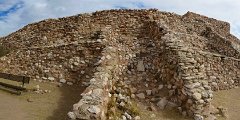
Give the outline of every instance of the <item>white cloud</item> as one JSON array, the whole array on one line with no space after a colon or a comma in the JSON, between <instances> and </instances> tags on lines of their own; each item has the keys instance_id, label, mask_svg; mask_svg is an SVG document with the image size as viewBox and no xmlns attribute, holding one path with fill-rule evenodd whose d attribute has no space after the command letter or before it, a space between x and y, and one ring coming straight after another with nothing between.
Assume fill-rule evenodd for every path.
<instances>
[{"instance_id":1,"label":"white cloud","mask_svg":"<svg viewBox=\"0 0 240 120\"><path fill-rule=\"evenodd\" d=\"M0 3L0 12L8 9L15 5L21 1L24 3L22 8L14 12L10 13L2 19L0 18L0 35L6 35L19 29L25 25L30 23L49 18L55 18L60 17L69 16L85 12L92 12L98 10L117 8L123 7L130 8L157 8L162 11L166 11L173 12L180 14L184 14L188 11L192 11L198 13L211 17L230 22L232 26L231 31L240 38L240 16L237 11L240 11L239 5L240 7L240 1L236 0L210 0L206 1L202 0L167 0L169 1L163 0L66 0L7 0L2 0Z\"/></svg>"}]
</instances>

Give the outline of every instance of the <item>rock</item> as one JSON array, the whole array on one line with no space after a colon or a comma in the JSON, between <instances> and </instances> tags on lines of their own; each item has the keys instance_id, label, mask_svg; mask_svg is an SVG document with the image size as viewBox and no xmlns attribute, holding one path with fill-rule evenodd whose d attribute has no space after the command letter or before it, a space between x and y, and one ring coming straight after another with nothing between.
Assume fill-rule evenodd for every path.
<instances>
[{"instance_id":1,"label":"rock","mask_svg":"<svg viewBox=\"0 0 240 120\"><path fill-rule=\"evenodd\" d=\"M100 112L100 108L97 106L91 105L88 109L89 112L95 114L101 113Z\"/></svg>"},{"instance_id":2,"label":"rock","mask_svg":"<svg viewBox=\"0 0 240 120\"><path fill-rule=\"evenodd\" d=\"M217 118L213 115L212 114L208 115L208 117L204 120L217 120Z\"/></svg>"},{"instance_id":3,"label":"rock","mask_svg":"<svg viewBox=\"0 0 240 120\"><path fill-rule=\"evenodd\" d=\"M138 60L137 67L137 71L144 72L145 71L145 67L143 61L144 60L140 60L139 62Z\"/></svg>"},{"instance_id":4,"label":"rock","mask_svg":"<svg viewBox=\"0 0 240 120\"><path fill-rule=\"evenodd\" d=\"M123 103L122 101L119 105L122 107L126 106L125 105L124 101Z\"/></svg>"},{"instance_id":5,"label":"rock","mask_svg":"<svg viewBox=\"0 0 240 120\"><path fill-rule=\"evenodd\" d=\"M151 112L152 111L157 111L156 107L152 104L151 104L149 108Z\"/></svg>"},{"instance_id":6,"label":"rock","mask_svg":"<svg viewBox=\"0 0 240 120\"><path fill-rule=\"evenodd\" d=\"M126 98L121 94L119 94L118 97L120 100L124 100Z\"/></svg>"},{"instance_id":7,"label":"rock","mask_svg":"<svg viewBox=\"0 0 240 120\"><path fill-rule=\"evenodd\" d=\"M98 99L102 97L103 91L102 89L98 88L96 90L95 88L92 92L92 97L97 98Z\"/></svg>"},{"instance_id":8,"label":"rock","mask_svg":"<svg viewBox=\"0 0 240 120\"><path fill-rule=\"evenodd\" d=\"M130 116L126 111L124 114L124 117L125 115L127 119L131 120L132 118L131 114Z\"/></svg>"},{"instance_id":9,"label":"rock","mask_svg":"<svg viewBox=\"0 0 240 120\"><path fill-rule=\"evenodd\" d=\"M166 87L169 89L173 88L172 87L172 85L170 84Z\"/></svg>"},{"instance_id":10,"label":"rock","mask_svg":"<svg viewBox=\"0 0 240 120\"><path fill-rule=\"evenodd\" d=\"M140 120L141 119L140 116L136 116L135 115L134 120Z\"/></svg>"},{"instance_id":11,"label":"rock","mask_svg":"<svg viewBox=\"0 0 240 120\"><path fill-rule=\"evenodd\" d=\"M44 93L50 93L50 91L48 90L44 90Z\"/></svg>"},{"instance_id":12,"label":"rock","mask_svg":"<svg viewBox=\"0 0 240 120\"><path fill-rule=\"evenodd\" d=\"M162 84L158 86L159 91L160 90L165 86L163 85Z\"/></svg>"},{"instance_id":13,"label":"rock","mask_svg":"<svg viewBox=\"0 0 240 120\"><path fill-rule=\"evenodd\" d=\"M68 116L71 120L75 120L76 119L76 115L72 112L68 112L67 114Z\"/></svg>"},{"instance_id":14,"label":"rock","mask_svg":"<svg viewBox=\"0 0 240 120\"><path fill-rule=\"evenodd\" d=\"M151 95L152 91L153 90L146 90L146 92L148 96Z\"/></svg>"},{"instance_id":15,"label":"rock","mask_svg":"<svg viewBox=\"0 0 240 120\"><path fill-rule=\"evenodd\" d=\"M127 120L126 116L122 115L122 120Z\"/></svg>"},{"instance_id":16,"label":"rock","mask_svg":"<svg viewBox=\"0 0 240 120\"><path fill-rule=\"evenodd\" d=\"M111 59L112 57L109 55L106 56L107 59Z\"/></svg>"},{"instance_id":17,"label":"rock","mask_svg":"<svg viewBox=\"0 0 240 120\"><path fill-rule=\"evenodd\" d=\"M60 83L66 83L66 80L64 79L60 79Z\"/></svg>"},{"instance_id":18,"label":"rock","mask_svg":"<svg viewBox=\"0 0 240 120\"><path fill-rule=\"evenodd\" d=\"M131 94L131 98L135 98L135 94Z\"/></svg>"},{"instance_id":19,"label":"rock","mask_svg":"<svg viewBox=\"0 0 240 120\"><path fill-rule=\"evenodd\" d=\"M194 120L204 120L204 117L198 114L194 115Z\"/></svg>"},{"instance_id":20,"label":"rock","mask_svg":"<svg viewBox=\"0 0 240 120\"><path fill-rule=\"evenodd\" d=\"M200 100L202 97L202 95L200 93L196 92L193 94L193 98L196 100Z\"/></svg>"},{"instance_id":21,"label":"rock","mask_svg":"<svg viewBox=\"0 0 240 120\"><path fill-rule=\"evenodd\" d=\"M217 108L219 110L219 114L226 118L228 118L228 113L227 108L222 108L224 107L220 106Z\"/></svg>"},{"instance_id":22,"label":"rock","mask_svg":"<svg viewBox=\"0 0 240 120\"><path fill-rule=\"evenodd\" d=\"M46 77L42 77L43 80L47 80L47 78Z\"/></svg>"},{"instance_id":23,"label":"rock","mask_svg":"<svg viewBox=\"0 0 240 120\"><path fill-rule=\"evenodd\" d=\"M74 62L73 65L78 66L80 64L78 62Z\"/></svg>"},{"instance_id":24,"label":"rock","mask_svg":"<svg viewBox=\"0 0 240 120\"><path fill-rule=\"evenodd\" d=\"M130 90L132 94L136 93L137 89L134 87L132 88L130 88Z\"/></svg>"},{"instance_id":25,"label":"rock","mask_svg":"<svg viewBox=\"0 0 240 120\"><path fill-rule=\"evenodd\" d=\"M38 85L36 85L34 89L34 91L39 91L40 90L40 86Z\"/></svg>"},{"instance_id":26,"label":"rock","mask_svg":"<svg viewBox=\"0 0 240 120\"><path fill-rule=\"evenodd\" d=\"M144 93L140 93L135 95L137 96L137 97L141 99L145 99L145 94Z\"/></svg>"},{"instance_id":27,"label":"rock","mask_svg":"<svg viewBox=\"0 0 240 120\"><path fill-rule=\"evenodd\" d=\"M56 79L53 77L48 77L49 82L50 81L54 81Z\"/></svg>"},{"instance_id":28,"label":"rock","mask_svg":"<svg viewBox=\"0 0 240 120\"><path fill-rule=\"evenodd\" d=\"M73 85L73 83L71 82L67 82L67 85Z\"/></svg>"},{"instance_id":29,"label":"rock","mask_svg":"<svg viewBox=\"0 0 240 120\"><path fill-rule=\"evenodd\" d=\"M168 102L168 101L165 97L161 99L157 104L158 107L163 110L164 109Z\"/></svg>"},{"instance_id":30,"label":"rock","mask_svg":"<svg viewBox=\"0 0 240 120\"><path fill-rule=\"evenodd\" d=\"M168 101L167 105L165 106L169 108L173 108L177 107L177 104L173 102Z\"/></svg>"},{"instance_id":31,"label":"rock","mask_svg":"<svg viewBox=\"0 0 240 120\"><path fill-rule=\"evenodd\" d=\"M218 114L219 112L219 110L212 105L210 105L209 108L210 113L214 114Z\"/></svg>"},{"instance_id":32,"label":"rock","mask_svg":"<svg viewBox=\"0 0 240 120\"><path fill-rule=\"evenodd\" d=\"M187 112L186 111L182 111L182 114L184 117L187 116Z\"/></svg>"},{"instance_id":33,"label":"rock","mask_svg":"<svg viewBox=\"0 0 240 120\"><path fill-rule=\"evenodd\" d=\"M64 85L62 83L58 83L57 86L58 87L62 87Z\"/></svg>"},{"instance_id":34,"label":"rock","mask_svg":"<svg viewBox=\"0 0 240 120\"><path fill-rule=\"evenodd\" d=\"M27 100L28 102L32 102L34 101L30 98L28 98Z\"/></svg>"},{"instance_id":35,"label":"rock","mask_svg":"<svg viewBox=\"0 0 240 120\"><path fill-rule=\"evenodd\" d=\"M157 116L155 114L151 114L150 116L151 118L155 118Z\"/></svg>"}]
</instances>

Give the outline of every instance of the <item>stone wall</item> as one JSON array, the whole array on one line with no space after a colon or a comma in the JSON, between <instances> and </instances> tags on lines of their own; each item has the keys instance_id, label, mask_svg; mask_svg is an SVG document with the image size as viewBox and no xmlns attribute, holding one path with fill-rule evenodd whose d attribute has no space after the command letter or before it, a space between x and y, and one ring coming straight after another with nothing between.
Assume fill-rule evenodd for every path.
<instances>
[{"instance_id":1,"label":"stone wall","mask_svg":"<svg viewBox=\"0 0 240 120\"><path fill-rule=\"evenodd\" d=\"M207 27L212 27L214 30L215 31L221 35L225 37L229 35L230 33L230 24L226 22L218 20L211 18L198 14L191 12L187 12L187 13L183 15L183 19L189 22L197 22L198 24L206 24L209 26ZM201 32L201 30L193 30L196 31ZM204 25L200 25L202 26Z\"/></svg>"},{"instance_id":2,"label":"stone wall","mask_svg":"<svg viewBox=\"0 0 240 120\"><path fill-rule=\"evenodd\" d=\"M121 80L126 71L136 76L153 75L145 79L147 79L157 85L151 85L155 87L162 82L168 87L168 99L178 104L180 110L183 114L198 117L209 116L205 111L208 107L212 98L212 90L232 88L239 83L239 45L232 44L239 44L234 37L230 35L230 27L228 23L209 18L193 13L189 12L182 16L172 13L158 11L154 9L148 10L109 10L99 11L89 14L82 14L64 18L44 20L38 23L33 23L14 33L6 37L0 38L0 44L6 48L11 48L10 53L0 59L0 71L23 75L29 75L35 79L65 82L78 83L87 82L87 88L82 94L82 99L73 106L73 111L67 114L73 119L105 119L106 107L111 95L109 93L114 87L116 81Z\"/></svg>"},{"instance_id":3,"label":"stone wall","mask_svg":"<svg viewBox=\"0 0 240 120\"><path fill-rule=\"evenodd\" d=\"M211 86L212 90L225 90L229 89L234 88L237 86L239 86L240 74L239 76L240 70L239 72L240 66L240 60L238 59L211 53L200 51L198 51L198 56L197 56L201 61L204 64L207 76L208 81Z\"/></svg>"}]
</instances>

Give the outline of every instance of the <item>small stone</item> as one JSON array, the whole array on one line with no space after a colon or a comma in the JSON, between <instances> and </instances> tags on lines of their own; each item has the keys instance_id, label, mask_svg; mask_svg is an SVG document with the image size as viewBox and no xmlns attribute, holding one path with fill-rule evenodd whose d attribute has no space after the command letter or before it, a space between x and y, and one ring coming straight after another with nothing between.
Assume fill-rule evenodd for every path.
<instances>
[{"instance_id":1,"label":"small stone","mask_svg":"<svg viewBox=\"0 0 240 120\"><path fill-rule=\"evenodd\" d=\"M157 116L155 114L151 114L150 116L151 118L155 118Z\"/></svg>"},{"instance_id":2,"label":"small stone","mask_svg":"<svg viewBox=\"0 0 240 120\"><path fill-rule=\"evenodd\" d=\"M148 96L151 95L152 91L153 90L146 90L146 92Z\"/></svg>"},{"instance_id":3,"label":"small stone","mask_svg":"<svg viewBox=\"0 0 240 120\"><path fill-rule=\"evenodd\" d=\"M112 57L109 55L106 56L107 59L111 59Z\"/></svg>"},{"instance_id":4,"label":"small stone","mask_svg":"<svg viewBox=\"0 0 240 120\"><path fill-rule=\"evenodd\" d=\"M75 120L76 119L76 115L72 112L68 112L67 116L68 114L68 116L71 120Z\"/></svg>"},{"instance_id":5,"label":"small stone","mask_svg":"<svg viewBox=\"0 0 240 120\"><path fill-rule=\"evenodd\" d=\"M92 113L96 114L100 113L100 108L97 106L91 105L88 109L89 112Z\"/></svg>"},{"instance_id":6,"label":"small stone","mask_svg":"<svg viewBox=\"0 0 240 120\"><path fill-rule=\"evenodd\" d=\"M123 103L122 101L119 105L122 107L126 106L125 105L124 101Z\"/></svg>"},{"instance_id":7,"label":"small stone","mask_svg":"<svg viewBox=\"0 0 240 120\"><path fill-rule=\"evenodd\" d=\"M131 114L130 116L126 111L124 114L124 117L125 115L127 119L131 120L132 118Z\"/></svg>"},{"instance_id":8,"label":"small stone","mask_svg":"<svg viewBox=\"0 0 240 120\"><path fill-rule=\"evenodd\" d=\"M122 115L122 120L127 120L126 116Z\"/></svg>"},{"instance_id":9,"label":"small stone","mask_svg":"<svg viewBox=\"0 0 240 120\"><path fill-rule=\"evenodd\" d=\"M81 74L84 74L85 72L86 71L81 71Z\"/></svg>"},{"instance_id":10,"label":"small stone","mask_svg":"<svg viewBox=\"0 0 240 120\"><path fill-rule=\"evenodd\" d=\"M137 96L137 97L141 99L145 99L145 94L144 93L140 93L135 95Z\"/></svg>"},{"instance_id":11,"label":"small stone","mask_svg":"<svg viewBox=\"0 0 240 120\"><path fill-rule=\"evenodd\" d=\"M36 85L34 89L35 91L39 91L40 90L40 86L38 85Z\"/></svg>"},{"instance_id":12,"label":"small stone","mask_svg":"<svg viewBox=\"0 0 240 120\"><path fill-rule=\"evenodd\" d=\"M137 89L134 87L132 88L130 88L130 90L132 94L136 93Z\"/></svg>"},{"instance_id":13,"label":"small stone","mask_svg":"<svg viewBox=\"0 0 240 120\"><path fill-rule=\"evenodd\" d=\"M73 65L78 66L80 64L78 62L74 62Z\"/></svg>"},{"instance_id":14,"label":"small stone","mask_svg":"<svg viewBox=\"0 0 240 120\"><path fill-rule=\"evenodd\" d=\"M157 111L156 107L152 104L150 106L150 110L153 111Z\"/></svg>"},{"instance_id":15,"label":"small stone","mask_svg":"<svg viewBox=\"0 0 240 120\"><path fill-rule=\"evenodd\" d=\"M143 61L144 60L139 60L141 61L138 61L137 67L137 71L144 72L145 71L145 67Z\"/></svg>"},{"instance_id":16,"label":"small stone","mask_svg":"<svg viewBox=\"0 0 240 120\"><path fill-rule=\"evenodd\" d=\"M162 84L158 86L159 91L160 90L165 86L163 85Z\"/></svg>"},{"instance_id":17,"label":"small stone","mask_svg":"<svg viewBox=\"0 0 240 120\"><path fill-rule=\"evenodd\" d=\"M212 114L208 115L208 117L204 120L217 120L217 118L213 115Z\"/></svg>"},{"instance_id":18,"label":"small stone","mask_svg":"<svg viewBox=\"0 0 240 120\"><path fill-rule=\"evenodd\" d=\"M204 120L204 117L198 114L194 115L194 120Z\"/></svg>"},{"instance_id":19,"label":"small stone","mask_svg":"<svg viewBox=\"0 0 240 120\"><path fill-rule=\"evenodd\" d=\"M168 102L166 107L170 108L174 108L177 107L177 104L173 102L169 102L171 101Z\"/></svg>"},{"instance_id":20,"label":"small stone","mask_svg":"<svg viewBox=\"0 0 240 120\"><path fill-rule=\"evenodd\" d=\"M58 87L62 87L64 85L62 83L58 83L57 86Z\"/></svg>"},{"instance_id":21,"label":"small stone","mask_svg":"<svg viewBox=\"0 0 240 120\"><path fill-rule=\"evenodd\" d=\"M135 98L135 94L131 94L131 98Z\"/></svg>"},{"instance_id":22,"label":"small stone","mask_svg":"<svg viewBox=\"0 0 240 120\"><path fill-rule=\"evenodd\" d=\"M222 108L224 107L220 106L217 108L219 110L219 114L226 118L228 118L228 113L227 108Z\"/></svg>"},{"instance_id":23,"label":"small stone","mask_svg":"<svg viewBox=\"0 0 240 120\"><path fill-rule=\"evenodd\" d=\"M135 115L134 120L140 120L141 119L140 116L136 116Z\"/></svg>"},{"instance_id":24,"label":"small stone","mask_svg":"<svg viewBox=\"0 0 240 120\"><path fill-rule=\"evenodd\" d=\"M60 79L60 83L66 83L66 80L64 79Z\"/></svg>"},{"instance_id":25,"label":"small stone","mask_svg":"<svg viewBox=\"0 0 240 120\"><path fill-rule=\"evenodd\" d=\"M30 98L28 98L27 100L28 102L32 102L34 101Z\"/></svg>"},{"instance_id":26,"label":"small stone","mask_svg":"<svg viewBox=\"0 0 240 120\"><path fill-rule=\"evenodd\" d=\"M212 105L210 105L209 108L210 113L214 114L218 114L219 112L219 110L215 107Z\"/></svg>"},{"instance_id":27,"label":"small stone","mask_svg":"<svg viewBox=\"0 0 240 120\"><path fill-rule=\"evenodd\" d=\"M169 89L173 88L172 87L172 85L170 84L166 87Z\"/></svg>"},{"instance_id":28,"label":"small stone","mask_svg":"<svg viewBox=\"0 0 240 120\"><path fill-rule=\"evenodd\" d=\"M73 85L73 83L71 82L67 82L67 85Z\"/></svg>"},{"instance_id":29,"label":"small stone","mask_svg":"<svg viewBox=\"0 0 240 120\"><path fill-rule=\"evenodd\" d=\"M168 102L168 101L165 97L161 99L157 104L158 107L163 110L164 109Z\"/></svg>"},{"instance_id":30,"label":"small stone","mask_svg":"<svg viewBox=\"0 0 240 120\"><path fill-rule=\"evenodd\" d=\"M48 80L53 81L56 79L53 77L48 77Z\"/></svg>"},{"instance_id":31,"label":"small stone","mask_svg":"<svg viewBox=\"0 0 240 120\"><path fill-rule=\"evenodd\" d=\"M187 112L185 111L183 111L182 114L184 117L187 116Z\"/></svg>"},{"instance_id":32,"label":"small stone","mask_svg":"<svg viewBox=\"0 0 240 120\"><path fill-rule=\"evenodd\" d=\"M200 93L196 92L193 94L193 98L196 100L200 100L202 97L202 95Z\"/></svg>"},{"instance_id":33,"label":"small stone","mask_svg":"<svg viewBox=\"0 0 240 120\"><path fill-rule=\"evenodd\" d=\"M44 93L48 93L49 91L48 90L44 90Z\"/></svg>"}]
</instances>

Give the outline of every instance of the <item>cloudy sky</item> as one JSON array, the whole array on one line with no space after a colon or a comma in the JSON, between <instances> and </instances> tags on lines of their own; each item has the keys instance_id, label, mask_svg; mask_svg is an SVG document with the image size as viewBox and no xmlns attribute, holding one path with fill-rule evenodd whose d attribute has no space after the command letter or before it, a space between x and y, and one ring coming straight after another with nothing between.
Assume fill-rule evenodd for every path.
<instances>
[{"instance_id":1,"label":"cloudy sky","mask_svg":"<svg viewBox=\"0 0 240 120\"><path fill-rule=\"evenodd\" d=\"M9 34L17 30L30 23L39 21L48 18L55 18L73 15L86 12L92 12L98 10L108 9L131 8L137 9L150 8L156 8L162 11L166 11L173 12L180 14L184 14L188 11L191 11L211 17L230 22L231 24L231 32L235 35L240 38L240 4L240 0L0 0L0 36L4 36Z\"/></svg>"}]
</instances>

